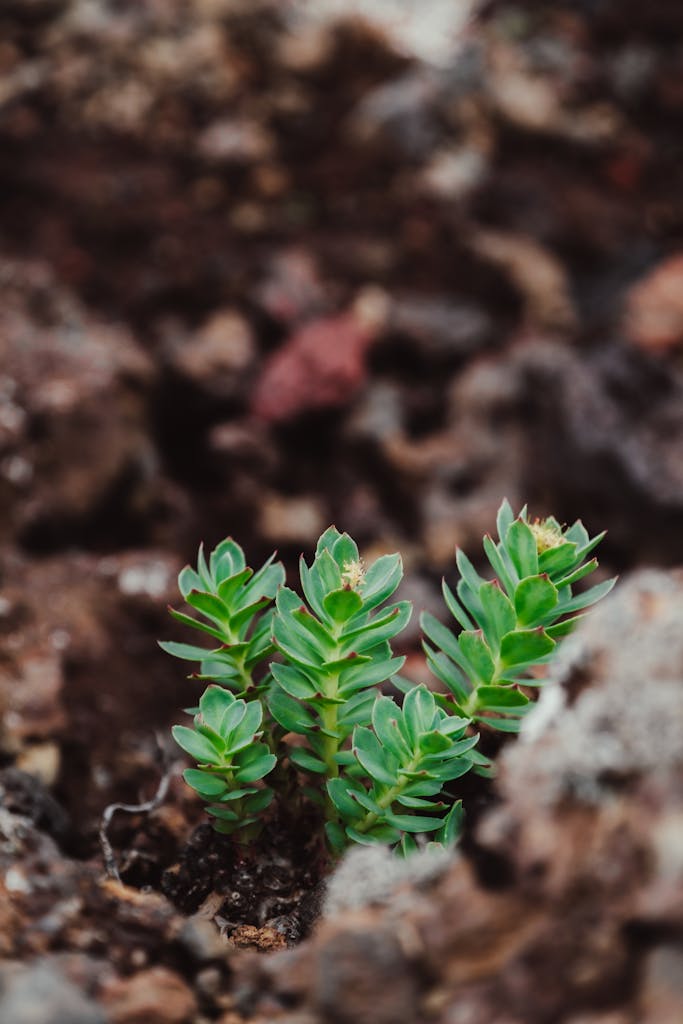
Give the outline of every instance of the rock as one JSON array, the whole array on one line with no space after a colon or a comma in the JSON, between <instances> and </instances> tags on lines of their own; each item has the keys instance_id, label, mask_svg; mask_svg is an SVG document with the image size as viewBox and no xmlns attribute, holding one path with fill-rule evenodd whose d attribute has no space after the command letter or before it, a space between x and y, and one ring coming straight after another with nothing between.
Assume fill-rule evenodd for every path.
<instances>
[{"instance_id":1,"label":"rock","mask_svg":"<svg viewBox=\"0 0 683 1024\"><path fill-rule=\"evenodd\" d=\"M609 524L612 543L628 546L638 543L633 527L626 526L627 510L639 506L648 529L638 528L642 548L657 536L666 546L671 564L681 555L675 512L683 506L683 464L678 456L683 435L683 376L662 367L658 361L631 347L607 346L589 357L546 341L529 340L515 351L516 379L521 382L519 396L533 429L526 441L537 488L549 488L559 495L572 493L576 508L587 493L604 495L602 522Z\"/></svg>"},{"instance_id":2,"label":"rock","mask_svg":"<svg viewBox=\"0 0 683 1024\"><path fill-rule=\"evenodd\" d=\"M272 154L273 142L265 131L253 122L227 119L221 119L209 124L200 135L197 143L199 154L212 162L222 164L248 164L265 158Z\"/></svg>"},{"instance_id":3,"label":"rock","mask_svg":"<svg viewBox=\"0 0 683 1024\"><path fill-rule=\"evenodd\" d=\"M184 924L178 936L179 941L195 960L201 963L224 959L227 947L227 942L212 922L198 915L193 915Z\"/></svg>"},{"instance_id":4,"label":"rock","mask_svg":"<svg viewBox=\"0 0 683 1024\"><path fill-rule=\"evenodd\" d=\"M409 1024L416 1019L418 1003L418 987L395 933L387 929L367 930L360 921L358 926L323 932L319 940L318 968L313 996L313 1003L321 1017L335 1024Z\"/></svg>"},{"instance_id":5,"label":"rock","mask_svg":"<svg viewBox=\"0 0 683 1024\"><path fill-rule=\"evenodd\" d=\"M415 341L423 355L427 357L456 355L464 357L480 349L489 341L493 326L490 318L482 308L466 303L456 303L437 297L426 299L411 297L397 300L392 304L388 322L388 328Z\"/></svg>"},{"instance_id":6,"label":"rock","mask_svg":"<svg viewBox=\"0 0 683 1024\"><path fill-rule=\"evenodd\" d=\"M374 340L375 330L351 312L334 317L312 321L291 336L266 364L254 391L252 406L255 416L269 422L283 422L313 410L337 408L348 403L364 382L366 374L365 355Z\"/></svg>"},{"instance_id":7,"label":"rock","mask_svg":"<svg viewBox=\"0 0 683 1024\"><path fill-rule=\"evenodd\" d=\"M155 473L155 462L147 435L145 394L153 375L152 365L126 328L94 319L71 294L59 286L44 265L0 261L0 347L5 377L4 397L0 397L0 432L5 429L4 460L0 466L0 494L10 513L2 519L5 539L20 536L25 543L48 549L65 536L80 536L93 520L97 522L103 496L119 489L119 517L133 516L147 479ZM36 359L41 364L41 375L35 375Z\"/></svg>"},{"instance_id":8,"label":"rock","mask_svg":"<svg viewBox=\"0 0 683 1024\"><path fill-rule=\"evenodd\" d=\"M437 117L436 100L438 93L438 76L422 67L408 72L404 75L378 87L365 97L352 116L349 126L352 135L357 139L392 145L410 158L424 158L436 144L440 134Z\"/></svg>"},{"instance_id":9,"label":"rock","mask_svg":"<svg viewBox=\"0 0 683 1024\"><path fill-rule=\"evenodd\" d=\"M318 537L326 527L324 508L320 500L311 495L307 496L287 498L276 494L265 494L259 497L260 532L267 542L277 544L301 544L314 545Z\"/></svg>"},{"instance_id":10,"label":"rock","mask_svg":"<svg viewBox=\"0 0 683 1024\"><path fill-rule=\"evenodd\" d=\"M182 1024L191 1019L197 1008L195 998L191 990L177 973L161 966L139 972L131 977L110 982L103 989L101 997L107 1013L107 1020L114 1024Z\"/></svg>"},{"instance_id":11,"label":"rock","mask_svg":"<svg viewBox=\"0 0 683 1024\"><path fill-rule=\"evenodd\" d=\"M563 265L549 250L525 236L519 235L505 235L491 231L479 231L475 237L474 248L478 254L506 269L512 282L516 285L523 299L525 318L528 324L548 329L567 330L576 327L576 316L571 296L571 288Z\"/></svg>"},{"instance_id":12,"label":"rock","mask_svg":"<svg viewBox=\"0 0 683 1024\"><path fill-rule=\"evenodd\" d=\"M679 945L660 945L648 956L645 966L645 973L640 1008L642 1024L678 1024L683 1006L683 951Z\"/></svg>"},{"instance_id":13,"label":"rock","mask_svg":"<svg viewBox=\"0 0 683 1024\"><path fill-rule=\"evenodd\" d=\"M0 989L0 1019L15 1024L105 1024L106 1018L101 1008L61 974L56 968L47 962L36 961L11 977Z\"/></svg>"},{"instance_id":14,"label":"rock","mask_svg":"<svg viewBox=\"0 0 683 1024\"><path fill-rule=\"evenodd\" d=\"M327 882L322 916L332 918L344 911L360 909L367 906L392 904L396 898L396 889L408 882L420 888L428 885L446 871L452 861L453 853L445 850L430 850L420 851L411 858L401 859L394 857L386 847L350 847Z\"/></svg>"},{"instance_id":15,"label":"rock","mask_svg":"<svg viewBox=\"0 0 683 1024\"><path fill-rule=\"evenodd\" d=\"M234 310L226 309L214 313L193 336L184 341L178 340L173 355L173 365L182 376L186 377L197 387L211 396L223 397L235 394L240 386L244 388L244 375L251 365L256 355L254 337L248 322Z\"/></svg>"},{"instance_id":16,"label":"rock","mask_svg":"<svg viewBox=\"0 0 683 1024\"><path fill-rule=\"evenodd\" d=\"M625 328L628 335L635 343L651 350L665 352L683 343L683 254L676 254L658 264L641 280L632 287L627 298L625 318Z\"/></svg>"}]
</instances>

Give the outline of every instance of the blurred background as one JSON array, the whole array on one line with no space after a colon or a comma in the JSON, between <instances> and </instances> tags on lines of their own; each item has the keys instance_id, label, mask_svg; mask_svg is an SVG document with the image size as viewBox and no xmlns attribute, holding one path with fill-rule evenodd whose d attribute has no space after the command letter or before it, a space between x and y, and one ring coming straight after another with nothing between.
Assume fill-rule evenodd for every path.
<instances>
[{"instance_id":1,"label":"blurred background","mask_svg":"<svg viewBox=\"0 0 683 1024\"><path fill-rule=\"evenodd\" d=\"M367 561L386 550L402 550L408 574L403 596L438 611L440 577L453 572L456 543L476 558L502 497L568 523L580 515L592 533L608 528L602 558L605 574L647 564L674 565L683 557L683 242L682 219L683 9L677 0L579 0L542 4L524 0L289 0L3 0L0 4L0 605L0 759L41 777L75 819L87 846L104 803L117 796L132 799L154 778L153 736L197 695L182 668L156 649L155 639L180 635L165 614L178 570L199 546L233 534L254 565L276 547L290 567L331 521L359 539ZM421 673L416 627L408 638L415 677Z\"/></svg>"}]
</instances>

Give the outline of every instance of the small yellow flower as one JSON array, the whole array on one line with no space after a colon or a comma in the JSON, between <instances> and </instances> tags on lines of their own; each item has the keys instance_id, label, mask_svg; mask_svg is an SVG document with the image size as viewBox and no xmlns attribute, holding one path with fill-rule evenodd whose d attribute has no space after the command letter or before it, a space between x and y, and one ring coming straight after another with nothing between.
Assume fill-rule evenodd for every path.
<instances>
[{"instance_id":1,"label":"small yellow flower","mask_svg":"<svg viewBox=\"0 0 683 1024\"><path fill-rule=\"evenodd\" d=\"M548 550L556 547L564 542L564 536L561 529L549 520L542 521L537 518L533 523L529 524L536 541L537 553L541 554Z\"/></svg>"},{"instance_id":2,"label":"small yellow flower","mask_svg":"<svg viewBox=\"0 0 683 1024\"><path fill-rule=\"evenodd\" d=\"M355 591L359 590L364 581L365 573L365 567L362 559L358 559L345 562L341 576L346 586Z\"/></svg>"}]
</instances>

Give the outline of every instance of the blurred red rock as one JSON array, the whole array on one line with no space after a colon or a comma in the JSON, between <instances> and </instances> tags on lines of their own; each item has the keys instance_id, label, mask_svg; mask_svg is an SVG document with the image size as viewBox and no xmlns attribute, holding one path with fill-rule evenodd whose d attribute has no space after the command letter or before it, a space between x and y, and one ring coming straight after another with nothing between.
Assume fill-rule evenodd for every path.
<instances>
[{"instance_id":1,"label":"blurred red rock","mask_svg":"<svg viewBox=\"0 0 683 1024\"><path fill-rule=\"evenodd\" d=\"M631 289L627 302L626 319L626 329L630 338L638 345L654 350L667 350L681 344L683 340L683 253L677 253L658 264Z\"/></svg>"},{"instance_id":2,"label":"blurred red rock","mask_svg":"<svg viewBox=\"0 0 683 1024\"><path fill-rule=\"evenodd\" d=\"M254 394L252 408L257 417L272 422L287 422L303 412L343 406L353 397L366 380L367 372L365 357L377 334L378 328L384 317L386 302L384 295L371 288L359 297L351 310L337 315L314 320L293 333L265 365Z\"/></svg>"}]
</instances>

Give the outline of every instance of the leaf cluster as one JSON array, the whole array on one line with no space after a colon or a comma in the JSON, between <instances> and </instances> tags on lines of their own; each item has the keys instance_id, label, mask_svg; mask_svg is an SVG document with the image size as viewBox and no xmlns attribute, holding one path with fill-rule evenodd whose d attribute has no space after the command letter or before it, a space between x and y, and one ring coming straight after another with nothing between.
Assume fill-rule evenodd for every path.
<instances>
[{"instance_id":1,"label":"leaf cluster","mask_svg":"<svg viewBox=\"0 0 683 1024\"><path fill-rule=\"evenodd\" d=\"M591 539L579 521L564 531L553 517L530 523L525 508L516 517L506 500L497 514L498 540L484 537L484 548L494 579L482 578L462 550L455 553L460 578L454 593L444 580L443 597L459 633L424 612L421 621L428 664L447 692L434 692L400 677L405 658L395 656L391 646L410 620L411 602L392 600L404 574L400 554L381 556L365 571L354 539L332 526L321 535L311 566L302 557L299 565L301 594L286 586L284 568L272 557L255 573L246 566L243 550L231 539L220 542L207 561L200 547L197 568L185 567L179 577L179 588L192 614L171 609L174 619L213 638L212 649L172 642L160 645L171 655L200 663L194 678L211 683L194 710L193 728L175 726L174 739L198 764L185 772L185 779L207 803L217 829L247 841L257 833L274 792L264 781L268 775L281 800L287 799L286 772L305 778L297 793L322 808L329 847L338 853L349 843L388 843L405 854L415 848L417 834L447 846L458 838L463 820L462 803L449 794L450 784L470 770L489 775L492 767L476 748L481 727L515 733L530 705L529 687L542 685L542 674L561 638L572 630L586 609L607 593L615 581L607 581L575 595L573 586L598 568L592 552L604 534ZM403 700L383 695L381 686L390 681Z\"/></svg>"},{"instance_id":2,"label":"leaf cluster","mask_svg":"<svg viewBox=\"0 0 683 1024\"><path fill-rule=\"evenodd\" d=\"M465 774L473 764L470 754L479 737L465 735L469 723L467 719L450 716L438 706L432 693L425 686L415 686L407 693L402 708L390 697L380 696L373 702L371 727L355 726L352 739L352 760L344 777L328 779L327 789L340 821L328 821L326 828L332 849L343 849L349 839L360 844L401 844L404 853L414 848L414 833L434 833L434 841L447 845L457 837L462 813L461 802L450 807L439 798L445 784Z\"/></svg>"},{"instance_id":3,"label":"leaf cluster","mask_svg":"<svg viewBox=\"0 0 683 1024\"><path fill-rule=\"evenodd\" d=\"M193 727L173 726L172 735L180 747L198 762L198 768L184 770L184 779L208 804L207 811L214 817L216 830L228 834L240 829L244 838L250 828L258 823L259 815L272 802L273 789L253 785L271 772L277 759L260 739L263 713L259 701L247 702L220 686L211 684L200 698L198 711L193 720Z\"/></svg>"},{"instance_id":4,"label":"leaf cluster","mask_svg":"<svg viewBox=\"0 0 683 1024\"><path fill-rule=\"evenodd\" d=\"M587 608L609 593L616 580L608 580L576 595L573 586L598 568L597 558L588 557L604 536L604 532L591 539L580 520L564 531L553 517L529 524L525 507L516 518L507 500L503 502L497 516L498 542L487 535L482 543L495 578L489 581L480 576L463 551L458 549L455 557L460 575L455 594L444 580L443 593L446 606L460 628L459 636L426 611L420 618L426 639L424 646L430 668L452 695L445 705L456 712L504 733L519 731L521 719L530 707L529 697L518 687L541 686L544 680L536 673L550 662L558 640L572 631Z\"/></svg>"},{"instance_id":5,"label":"leaf cluster","mask_svg":"<svg viewBox=\"0 0 683 1024\"><path fill-rule=\"evenodd\" d=\"M267 687L267 679L258 688L254 680L254 671L275 652L271 637L272 613L262 614L272 603L278 589L285 579L284 567L272 556L256 574L247 566L243 550L233 539L229 538L222 541L211 553L208 564L201 545L196 570L187 565L179 574L178 583L182 597L195 615L168 608L175 620L214 639L216 646L210 650L185 643L163 642L159 645L168 653L184 660L199 662L200 668L193 678L203 681L219 683L239 696L252 697Z\"/></svg>"},{"instance_id":6,"label":"leaf cluster","mask_svg":"<svg viewBox=\"0 0 683 1024\"><path fill-rule=\"evenodd\" d=\"M369 723L377 686L399 671L406 659L393 657L389 642L406 626L412 611L409 601L386 604L403 577L400 555L383 556L363 575L357 546L351 538L331 527L319 539L314 562L309 568L302 556L300 563L300 577L304 600L286 586L278 590L273 628L274 642L284 661L270 665L274 681L267 700L272 717L288 732L304 737L308 745L293 747L289 753L290 760L305 771L335 776L341 759L340 750L356 725ZM355 588L348 581L355 575L359 578Z\"/></svg>"}]
</instances>

